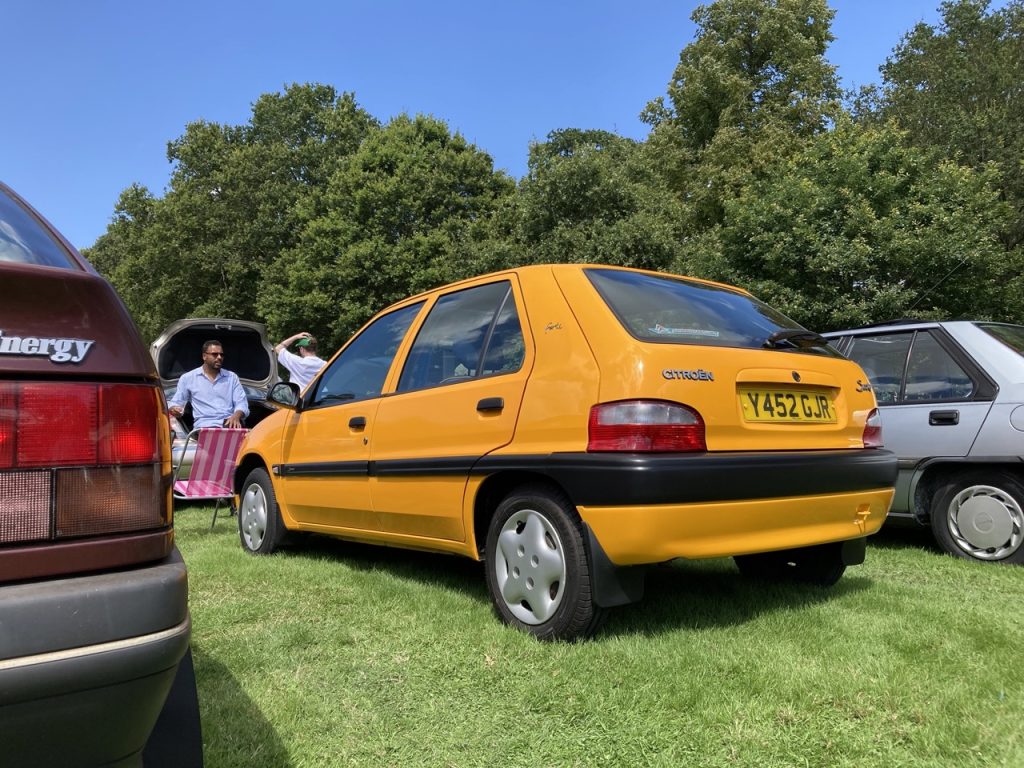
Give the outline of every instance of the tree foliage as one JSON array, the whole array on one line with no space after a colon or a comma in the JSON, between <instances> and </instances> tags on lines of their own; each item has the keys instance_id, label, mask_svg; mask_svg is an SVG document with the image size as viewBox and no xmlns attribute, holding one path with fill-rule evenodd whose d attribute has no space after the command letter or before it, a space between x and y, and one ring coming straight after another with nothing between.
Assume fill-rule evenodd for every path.
<instances>
[{"instance_id":1,"label":"tree foliage","mask_svg":"<svg viewBox=\"0 0 1024 768\"><path fill-rule=\"evenodd\" d=\"M629 265L719 279L749 288L808 326L822 330L909 315L1024 320L1024 133L1024 0L990 13L988 0L946 1L938 28L921 24L910 31L883 67L884 86L849 109L842 104L835 70L826 58L833 12L824 0L717 0L694 11L698 35L683 49L664 96L649 103L642 116L652 127L646 141L634 141L607 131L567 127L530 146L528 172L518 183L494 170L491 158L436 117L400 115L383 124L329 85L297 85L257 98L246 125L193 122L167 149L174 172L162 198L135 184L123 191L107 231L87 255L115 283L148 338L178 317L209 315L263 319L275 336L308 328L331 349L389 302L456 279L524 263L591 262Z\"/></svg>"},{"instance_id":2,"label":"tree foliage","mask_svg":"<svg viewBox=\"0 0 1024 768\"><path fill-rule=\"evenodd\" d=\"M1007 282L1021 267L1007 262L994 234L1005 219L1006 207L999 204L990 175L980 174L929 152L908 145L902 133L887 125L862 129L846 118L831 131L816 136L795 156L782 160L772 173L750 185L727 205L726 223L718 234L728 273L718 276L745 286L812 329L831 330L905 316L948 318L968 316L1013 319L1005 301Z\"/></svg>"},{"instance_id":3,"label":"tree foliage","mask_svg":"<svg viewBox=\"0 0 1024 768\"><path fill-rule=\"evenodd\" d=\"M942 19L938 27L919 22L903 39L881 69L884 83L876 109L878 118L894 120L917 146L939 148L948 156L976 169L993 164L998 172L997 182L1003 198L1016 212L1001 236L1008 251L1024 243L1024 120L1024 1L1011 0L1003 8L990 12L990 0L958 0L940 5Z\"/></svg>"},{"instance_id":4,"label":"tree foliage","mask_svg":"<svg viewBox=\"0 0 1024 768\"><path fill-rule=\"evenodd\" d=\"M434 117L402 115L365 138L357 150L345 158L320 192L308 199L302 209L298 240L266 274L256 306L274 329L306 327L323 336L331 346L341 343L376 311L408 295L477 273L471 243L485 236L485 228L503 199L515 189L511 179L494 171L492 159Z\"/></svg>"},{"instance_id":5,"label":"tree foliage","mask_svg":"<svg viewBox=\"0 0 1024 768\"><path fill-rule=\"evenodd\" d=\"M129 187L121 196L108 230L86 254L119 290L146 338L153 338L168 323L181 317L216 316L251 318L263 274L284 250L296 243L299 205L377 125L377 121L357 105L352 94L338 95L332 87L320 85L292 85L282 93L264 94L254 103L250 123L239 127L200 121L188 125L183 135L168 145L168 158L174 167L166 194L159 199L140 186Z\"/></svg>"}]
</instances>

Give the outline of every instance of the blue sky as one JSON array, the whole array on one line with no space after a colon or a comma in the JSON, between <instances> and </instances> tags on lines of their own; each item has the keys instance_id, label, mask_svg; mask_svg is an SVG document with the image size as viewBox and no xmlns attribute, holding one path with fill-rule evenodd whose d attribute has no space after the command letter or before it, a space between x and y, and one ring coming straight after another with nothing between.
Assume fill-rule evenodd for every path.
<instances>
[{"instance_id":1,"label":"blue sky","mask_svg":"<svg viewBox=\"0 0 1024 768\"><path fill-rule=\"evenodd\" d=\"M561 127L600 128L643 139L647 130L637 116L649 100L664 93L681 49L693 39L695 29L689 17L698 2L547 1L489 2L485 0L262 2L113 2L106 0L11 0L2 11L6 73L0 116L0 178L27 198L78 247L90 246L105 230L120 190L137 181L161 196L171 174L165 146L196 119L239 125L248 121L251 103L262 93L278 91L289 83L322 82L355 94L359 104L383 122L401 112L434 114L492 156L496 165L517 178L525 174L528 144ZM906 31L919 21L937 22L939 0L831 0L835 41L827 54L846 88L878 81L879 67Z\"/></svg>"}]
</instances>

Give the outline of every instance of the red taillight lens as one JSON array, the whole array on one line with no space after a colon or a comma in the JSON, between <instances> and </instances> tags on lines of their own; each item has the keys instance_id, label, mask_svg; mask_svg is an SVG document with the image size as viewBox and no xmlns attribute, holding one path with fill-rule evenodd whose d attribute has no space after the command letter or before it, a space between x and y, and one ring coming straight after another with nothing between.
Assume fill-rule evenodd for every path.
<instances>
[{"instance_id":1,"label":"red taillight lens","mask_svg":"<svg viewBox=\"0 0 1024 768\"><path fill-rule=\"evenodd\" d=\"M588 452L693 452L706 450L704 422L699 413L685 405L661 401L634 400L601 404L593 406L590 411Z\"/></svg>"},{"instance_id":2,"label":"red taillight lens","mask_svg":"<svg viewBox=\"0 0 1024 768\"><path fill-rule=\"evenodd\" d=\"M15 444L15 433L17 421L17 400L13 385L6 385L0 382L0 469L14 466Z\"/></svg>"},{"instance_id":3,"label":"red taillight lens","mask_svg":"<svg viewBox=\"0 0 1024 768\"><path fill-rule=\"evenodd\" d=\"M143 385L41 382L0 383L0 468L18 468L148 463L160 460L160 419L162 411L157 388Z\"/></svg>"},{"instance_id":4,"label":"red taillight lens","mask_svg":"<svg viewBox=\"0 0 1024 768\"><path fill-rule=\"evenodd\" d=\"M16 465L20 467L36 467L60 465L89 465L97 463L97 384L22 383L18 405Z\"/></svg>"},{"instance_id":5,"label":"red taillight lens","mask_svg":"<svg viewBox=\"0 0 1024 768\"><path fill-rule=\"evenodd\" d=\"M879 448L883 446L881 420L877 409L872 409L866 420L862 438L864 447L869 448Z\"/></svg>"},{"instance_id":6,"label":"red taillight lens","mask_svg":"<svg viewBox=\"0 0 1024 768\"><path fill-rule=\"evenodd\" d=\"M101 434L99 436L99 464L152 462L159 459L159 447L158 436L159 412L155 406L155 395L153 388L128 385L113 385L99 388Z\"/></svg>"}]
</instances>

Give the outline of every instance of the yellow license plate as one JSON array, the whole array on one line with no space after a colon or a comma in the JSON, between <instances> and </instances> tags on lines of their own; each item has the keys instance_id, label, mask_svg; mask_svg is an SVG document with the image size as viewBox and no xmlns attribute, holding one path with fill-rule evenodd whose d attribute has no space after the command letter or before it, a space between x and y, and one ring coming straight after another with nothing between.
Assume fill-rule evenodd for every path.
<instances>
[{"instance_id":1,"label":"yellow license plate","mask_svg":"<svg viewBox=\"0 0 1024 768\"><path fill-rule=\"evenodd\" d=\"M755 388L746 388L739 391L739 399L744 420L748 422L775 423L837 423L837 416L832 396L823 390L783 390Z\"/></svg>"}]
</instances>

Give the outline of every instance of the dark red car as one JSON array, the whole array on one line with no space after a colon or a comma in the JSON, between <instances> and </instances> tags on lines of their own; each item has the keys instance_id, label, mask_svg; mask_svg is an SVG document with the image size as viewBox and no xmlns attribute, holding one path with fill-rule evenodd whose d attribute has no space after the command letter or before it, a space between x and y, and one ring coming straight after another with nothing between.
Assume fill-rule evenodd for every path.
<instances>
[{"instance_id":1,"label":"dark red car","mask_svg":"<svg viewBox=\"0 0 1024 768\"><path fill-rule=\"evenodd\" d=\"M201 765L202 761L198 708L191 658L186 566L175 546L170 489L170 443L165 401L154 365L128 313L113 289L45 220L7 187L0 183L0 764L44 766L139 765Z\"/></svg>"}]
</instances>

